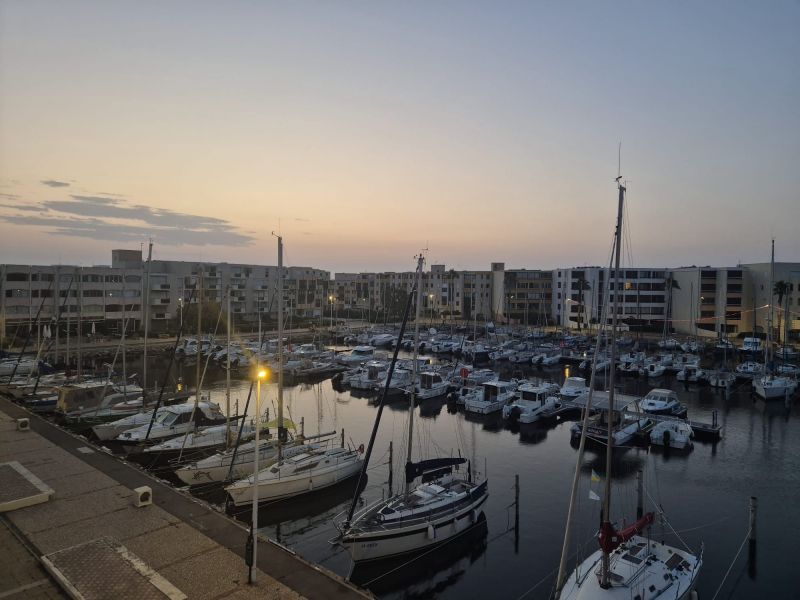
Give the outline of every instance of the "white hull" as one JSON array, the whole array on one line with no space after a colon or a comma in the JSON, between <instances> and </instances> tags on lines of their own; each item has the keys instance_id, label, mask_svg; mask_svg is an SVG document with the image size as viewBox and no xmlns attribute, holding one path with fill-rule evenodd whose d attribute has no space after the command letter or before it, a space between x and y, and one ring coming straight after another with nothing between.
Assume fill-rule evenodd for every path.
<instances>
[{"instance_id":1,"label":"white hull","mask_svg":"<svg viewBox=\"0 0 800 600\"><path fill-rule=\"evenodd\" d=\"M650 545L650 550L656 558L643 570L639 564L630 564L623 557L626 551L622 547L611 554L611 571L620 577L607 589L601 588L598 573L600 568L601 550L597 551L584 561L567 579L559 599L564 600L630 600L638 594L642 598L668 598L672 600L688 600L695 585L702 565L702 556L697 557L686 551L664 545L639 536L635 536L625 544L629 549L638 544ZM677 562L682 559L681 564L670 568L670 560ZM652 585L654 592L649 592Z\"/></svg>"},{"instance_id":2,"label":"white hull","mask_svg":"<svg viewBox=\"0 0 800 600\"><path fill-rule=\"evenodd\" d=\"M341 543L349 552L354 562L360 562L381 559L418 551L444 543L477 523L481 507L488 497L487 492L455 512L449 512L427 521L418 522L407 526L359 533L353 537L345 536Z\"/></svg>"},{"instance_id":3,"label":"white hull","mask_svg":"<svg viewBox=\"0 0 800 600\"><path fill-rule=\"evenodd\" d=\"M354 457L350 460L327 467L310 470L299 475L295 475L258 482L258 494L259 502L264 502L292 497L329 487L356 475L362 469L362 462L360 458ZM239 506L253 502L254 486L247 479L247 485L234 484L226 489L234 505Z\"/></svg>"},{"instance_id":4,"label":"white hull","mask_svg":"<svg viewBox=\"0 0 800 600\"><path fill-rule=\"evenodd\" d=\"M797 382L787 378L775 378L770 380L766 378L758 378L753 381L753 389L755 394L764 400L783 399L794 394L797 389Z\"/></svg>"},{"instance_id":5,"label":"white hull","mask_svg":"<svg viewBox=\"0 0 800 600\"><path fill-rule=\"evenodd\" d=\"M477 414L488 414L500 411L506 406L507 402L506 400L493 402L485 402L481 400L466 400L464 404L465 408L465 411Z\"/></svg>"}]
</instances>

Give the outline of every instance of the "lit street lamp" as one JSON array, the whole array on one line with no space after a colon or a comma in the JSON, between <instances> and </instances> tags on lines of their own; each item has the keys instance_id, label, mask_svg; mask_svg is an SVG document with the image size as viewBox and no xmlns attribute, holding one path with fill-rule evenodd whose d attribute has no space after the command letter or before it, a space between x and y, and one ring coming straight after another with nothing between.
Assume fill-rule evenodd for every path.
<instances>
[{"instance_id":1,"label":"lit street lamp","mask_svg":"<svg viewBox=\"0 0 800 600\"><path fill-rule=\"evenodd\" d=\"M257 373L257 388L255 422L255 449L254 453L253 490L252 515L250 533L247 544L248 550L247 554L249 569L249 583L255 585L256 581L258 508L259 439L260 427L260 408L261 386L262 381L267 378L267 371L259 366Z\"/></svg>"}]
</instances>

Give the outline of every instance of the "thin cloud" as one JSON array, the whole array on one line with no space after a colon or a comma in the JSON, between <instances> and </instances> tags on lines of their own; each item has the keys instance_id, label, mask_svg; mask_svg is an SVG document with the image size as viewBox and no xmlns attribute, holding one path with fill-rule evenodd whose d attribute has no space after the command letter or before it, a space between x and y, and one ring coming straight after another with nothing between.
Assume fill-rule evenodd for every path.
<instances>
[{"instance_id":1,"label":"thin cloud","mask_svg":"<svg viewBox=\"0 0 800 600\"><path fill-rule=\"evenodd\" d=\"M13 209L21 211L30 212L38 212L42 210L41 206L35 205L30 205L8 204L0 204L0 207Z\"/></svg>"},{"instance_id":2,"label":"thin cloud","mask_svg":"<svg viewBox=\"0 0 800 600\"><path fill-rule=\"evenodd\" d=\"M69 187L71 183L57 180L49 179L47 180L41 180L40 184L41 183L47 186L54 188Z\"/></svg>"},{"instance_id":3,"label":"thin cloud","mask_svg":"<svg viewBox=\"0 0 800 600\"><path fill-rule=\"evenodd\" d=\"M20 198L20 196L16 194L2 193L0 193L0 197L10 200L15 200Z\"/></svg>"},{"instance_id":4,"label":"thin cloud","mask_svg":"<svg viewBox=\"0 0 800 600\"><path fill-rule=\"evenodd\" d=\"M99 196L70 195L71 200L52 200L33 205L7 204L0 207L25 213L38 212L38 215L24 214L14 214L2 215L6 221L17 225L43 227L52 235L108 240L122 242L139 241L148 237L154 237L160 245L206 245L243 246L255 241L255 236L240 230L224 219L180 212L138 204L129 204L121 200Z\"/></svg>"}]
</instances>

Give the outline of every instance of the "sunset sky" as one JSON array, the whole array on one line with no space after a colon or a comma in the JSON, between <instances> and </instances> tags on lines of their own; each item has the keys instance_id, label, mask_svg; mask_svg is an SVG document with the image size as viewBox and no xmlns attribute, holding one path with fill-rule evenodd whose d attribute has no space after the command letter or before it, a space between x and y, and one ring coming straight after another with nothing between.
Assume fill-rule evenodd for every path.
<instances>
[{"instance_id":1,"label":"sunset sky","mask_svg":"<svg viewBox=\"0 0 800 600\"><path fill-rule=\"evenodd\" d=\"M723 265L769 260L769 239L774 236L779 260L800 262L800 2L717 2L160 2L4 0L0 5L0 263L109 264L111 248L137 248L152 235L157 258L275 264L274 230L284 234L287 263L343 271L411 269L413 253L427 246L429 259L456 268L487 268L493 260L512 267L546 268L607 262L616 207L617 146L622 140L622 173L628 179L630 258L641 266Z\"/></svg>"}]
</instances>

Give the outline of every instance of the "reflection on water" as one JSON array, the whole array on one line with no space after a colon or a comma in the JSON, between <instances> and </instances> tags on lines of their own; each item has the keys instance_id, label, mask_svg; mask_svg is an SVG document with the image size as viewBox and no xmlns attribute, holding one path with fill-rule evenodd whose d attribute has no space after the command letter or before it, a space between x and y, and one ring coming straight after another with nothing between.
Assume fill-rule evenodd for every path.
<instances>
[{"instance_id":1,"label":"reflection on water","mask_svg":"<svg viewBox=\"0 0 800 600\"><path fill-rule=\"evenodd\" d=\"M701 598L713 596L746 532L749 496L759 496L758 553L756 565L748 565L744 551L732 570L720 597L730 598L790 597L796 586L796 540L800 538L800 524L788 514L800 496L800 408L753 400L745 383L729 394L665 377L653 382L641 377L621 379L625 393L643 395L656 386L675 390L694 420L710 421L716 409L725 437L716 443L695 440L692 452L654 451L635 446L615 454L613 516L631 521L635 516L635 473L644 471L648 504L660 504L680 538L667 526L654 527L653 536L678 545L681 539L694 549L705 543L704 564L698 587ZM416 410L414 456L443 456L461 452L488 474L489 485L485 529L476 539L466 538L400 568L376 564L361 581L374 580L370 587L383 598L410 598L518 597L540 583L526 598L547 598L559 557L576 452L570 444L570 419L550 424L506 425L498 415L472 417L442 399L423 402ZM343 549L328 542L337 534L332 522L348 508L354 482L311 498L295 499L262 507L259 518L262 534L278 539L301 555L347 577L353 566ZM377 409L372 398L335 390L329 380L319 384L285 388L287 416L305 424L306 433L344 429L346 438L356 445L367 443ZM407 429L407 403L401 399L388 405L377 437L372 463L362 496L369 503L389 493L389 441L394 441L393 467L396 491L405 458L404 436ZM599 503L588 499L589 489L600 492L600 484L590 482L590 471L605 475L603 452L588 451L583 466L575 540L592 552L596 547L593 539L599 519ZM225 372L209 367L205 385L224 410ZM514 475L520 475L520 528L515 540L513 525ZM236 380L232 393L232 404L244 409L250 383ZM180 364L167 380L193 384L195 367ZM564 369L533 369L531 376L562 382ZM274 415L276 389L273 384L266 385L261 404ZM162 379L156 363L151 372ZM352 575L361 578L362 567Z\"/></svg>"},{"instance_id":2,"label":"reflection on water","mask_svg":"<svg viewBox=\"0 0 800 600\"><path fill-rule=\"evenodd\" d=\"M483 512L476 524L458 537L440 546L417 553L396 558L364 563L354 566L350 574L350 581L369 588L375 595L384 596L394 593L402 592L402 597L412 599L432 598L439 597L444 591L458 583L470 568L486 551L488 529L485 516Z\"/></svg>"}]
</instances>

